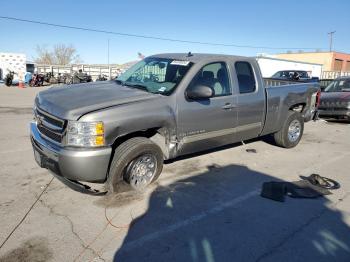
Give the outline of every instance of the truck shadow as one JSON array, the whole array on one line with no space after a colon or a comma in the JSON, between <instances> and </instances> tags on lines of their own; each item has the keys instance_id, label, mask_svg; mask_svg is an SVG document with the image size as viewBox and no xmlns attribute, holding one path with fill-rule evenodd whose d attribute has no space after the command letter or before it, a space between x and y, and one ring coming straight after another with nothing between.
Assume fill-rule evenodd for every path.
<instances>
[{"instance_id":1,"label":"truck shadow","mask_svg":"<svg viewBox=\"0 0 350 262\"><path fill-rule=\"evenodd\" d=\"M221 167L216 165L207 167L207 171L201 174L175 182L167 186L158 186L150 196L148 210L141 216L135 219L126 236L121 247L115 252L114 261L263 261L297 261L349 261L350 255L350 229L343 219L341 212L327 206L332 203L326 198L310 199L298 199L286 198L286 202L276 202L259 196L261 184L267 181L281 181L273 177L250 169L245 166L233 165Z\"/></svg>"}]
</instances>

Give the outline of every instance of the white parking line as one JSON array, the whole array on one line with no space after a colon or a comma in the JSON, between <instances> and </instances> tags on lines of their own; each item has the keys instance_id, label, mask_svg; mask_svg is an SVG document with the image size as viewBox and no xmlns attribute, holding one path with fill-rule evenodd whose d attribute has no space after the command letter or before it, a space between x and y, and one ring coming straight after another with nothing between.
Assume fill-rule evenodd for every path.
<instances>
[{"instance_id":1,"label":"white parking line","mask_svg":"<svg viewBox=\"0 0 350 262\"><path fill-rule=\"evenodd\" d=\"M260 190L254 190L232 200L221 204L211 209L202 212L179 222L171 225L166 228L150 234L144 236L136 240L126 243L123 248L122 252L130 250L141 246L145 243L159 238L164 235L175 231L181 228L198 221L203 219L209 216L220 212L227 208L231 208L237 205L242 202L247 200L255 196L259 195Z\"/></svg>"}]
</instances>

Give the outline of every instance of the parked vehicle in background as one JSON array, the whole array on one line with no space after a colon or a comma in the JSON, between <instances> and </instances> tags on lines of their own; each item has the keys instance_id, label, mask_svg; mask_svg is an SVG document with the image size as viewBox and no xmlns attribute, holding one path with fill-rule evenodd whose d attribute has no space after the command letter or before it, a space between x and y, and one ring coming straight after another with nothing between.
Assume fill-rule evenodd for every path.
<instances>
[{"instance_id":1,"label":"parked vehicle in background","mask_svg":"<svg viewBox=\"0 0 350 262\"><path fill-rule=\"evenodd\" d=\"M99 75L96 80L97 81L107 81L108 80L108 76L103 74L101 75Z\"/></svg>"},{"instance_id":2,"label":"parked vehicle in background","mask_svg":"<svg viewBox=\"0 0 350 262\"><path fill-rule=\"evenodd\" d=\"M350 77L341 77L336 79L328 85L322 93L321 98L319 110L319 117L327 119L341 119L350 120Z\"/></svg>"},{"instance_id":3,"label":"parked vehicle in background","mask_svg":"<svg viewBox=\"0 0 350 262\"><path fill-rule=\"evenodd\" d=\"M293 81L312 82L318 82L320 78L316 77L310 77L309 73L307 71L297 70L299 71L293 70L283 70L277 72L273 75L270 77L273 79L286 80Z\"/></svg>"},{"instance_id":4,"label":"parked vehicle in background","mask_svg":"<svg viewBox=\"0 0 350 262\"><path fill-rule=\"evenodd\" d=\"M57 80L54 75L53 72L49 72L44 75L44 80L46 83L53 84L57 83Z\"/></svg>"},{"instance_id":5,"label":"parked vehicle in background","mask_svg":"<svg viewBox=\"0 0 350 262\"><path fill-rule=\"evenodd\" d=\"M67 73L58 73L57 77L56 78L57 83L60 84L69 84L71 82L72 76L71 74Z\"/></svg>"},{"instance_id":6,"label":"parked vehicle in background","mask_svg":"<svg viewBox=\"0 0 350 262\"><path fill-rule=\"evenodd\" d=\"M13 83L14 75L17 74L13 71L8 71L8 72L5 77L4 81L6 86L11 86Z\"/></svg>"},{"instance_id":7,"label":"parked vehicle in background","mask_svg":"<svg viewBox=\"0 0 350 262\"><path fill-rule=\"evenodd\" d=\"M29 86L33 87L42 86L43 86L44 82L44 80L45 76L42 74L33 74L31 81L29 82Z\"/></svg>"},{"instance_id":8,"label":"parked vehicle in background","mask_svg":"<svg viewBox=\"0 0 350 262\"><path fill-rule=\"evenodd\" d=\"M287 148L295 147L303 136L304 123L312 119L316 113L319 94L319 87L317 83L304 83L272 87L265 86L256 59L238 56L199 54L161 54L148 57L134 65L115 81L98 82L67 87L55 87L41 92L36 96L34 109L35 119L31 124L31 139L37 163L42 167L51 170L58 179L75 190L98 194L80 182L105 183L112 193L120 181L125 180L133 189L142 189L157 179L161 173L164 160L270 134L279 146Z\"/></svg>"},{"instance_id":9,"label":"parked vehicle in background","mask_svg":"<svg viewBox=\"0 0 350 262\"><path fill-rule=\"evenodd\" d=\"M71 78L66 80L66 84L74 84L85 83L92 82L92 77L86 73L82 73L84 72L80 69L79 71L74 73L73 76L69 77Z\"/></svg>"}]
</instances>

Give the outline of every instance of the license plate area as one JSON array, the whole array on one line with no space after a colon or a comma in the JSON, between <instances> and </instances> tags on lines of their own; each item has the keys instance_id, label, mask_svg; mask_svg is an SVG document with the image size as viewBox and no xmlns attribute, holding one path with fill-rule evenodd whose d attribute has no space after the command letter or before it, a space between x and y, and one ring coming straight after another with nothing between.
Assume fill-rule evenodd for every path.
<instances>
[{"instance_id":1,"label":"license plate area","mask_svg":"<svg viewBox=\"0 0 350 262\"><path fill-rule=\"evenodd\" d=\"M42 158L42 157L41 153L34 148L34 156L35 160L40 167L42 167L42 161L43 163Z\"/></svg>"}]
</instances>

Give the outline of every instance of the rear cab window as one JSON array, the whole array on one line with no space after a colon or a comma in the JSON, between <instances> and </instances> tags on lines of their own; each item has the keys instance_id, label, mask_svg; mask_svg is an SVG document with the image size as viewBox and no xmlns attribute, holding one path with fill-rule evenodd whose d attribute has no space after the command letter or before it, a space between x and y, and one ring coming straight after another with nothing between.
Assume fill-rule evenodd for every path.
<instances>
[{"instance_id":1,"label":"rear cab window","mask_svg":"<svg viewBox=\"0 0 350 262\"><path fill-rule=\"evenodd\" d=\"M256 91L256 83L255 76L253 70L253 69L250 63L245 61L238 61L235 63L235 67L238 83L239 89L239 93L241 94L252 93Z\"/></svg>"}]
</instances>

